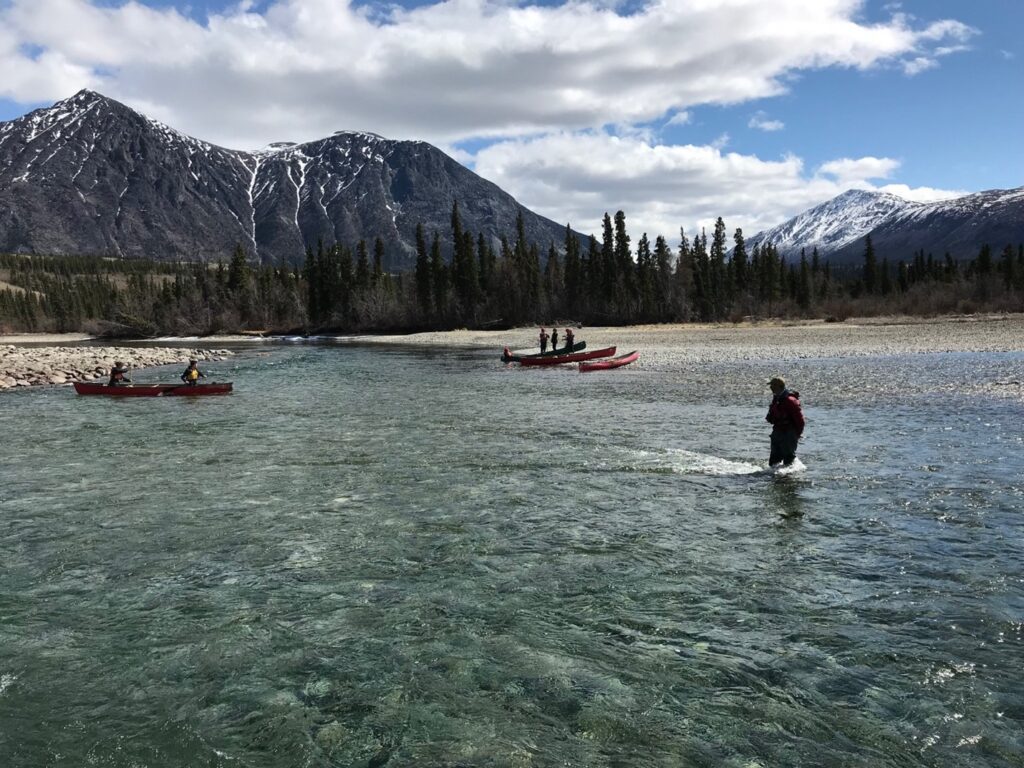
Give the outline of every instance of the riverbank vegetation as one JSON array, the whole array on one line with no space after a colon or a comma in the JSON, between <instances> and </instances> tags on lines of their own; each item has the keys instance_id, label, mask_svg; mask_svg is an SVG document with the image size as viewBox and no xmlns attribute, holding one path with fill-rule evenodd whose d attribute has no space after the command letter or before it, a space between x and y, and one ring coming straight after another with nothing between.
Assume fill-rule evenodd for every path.
<instances>
[{"instance_id":1,"label":"riverbank vegetation","mask_svg":"<svg viewBox=\"0 0 1024 768\"><path fill-rule=\"evenodd\" d=\"M879 260L869 237L865 240L862 264L833 267L815 251L786 259L770 244L748 249L740 229L730 237L720 217L709 237L704 231L690 239L684 232L672 246L661 235L651 242L645 233L633 244L623 212L604 216L601 238L582 240L567 227L563 243L528 243L520 220L515 231L495 243L464 228L456 204L449 232L427 232L417 227L415 263L405 272L384 270L385 243L316 244L290 264L254 265L241 245L221 263L176 263L96 257L0 255L0 332L83 332L111 336L196 335L235 332L383 332L507 327L531 323L573 322L604 325L701 321L738 321L745 318L822 318L830 320L891 314L922 315L1024 310L1024 244L982 245L972 258L914 253L899 261Z\"/></svg>"}]
</instances>

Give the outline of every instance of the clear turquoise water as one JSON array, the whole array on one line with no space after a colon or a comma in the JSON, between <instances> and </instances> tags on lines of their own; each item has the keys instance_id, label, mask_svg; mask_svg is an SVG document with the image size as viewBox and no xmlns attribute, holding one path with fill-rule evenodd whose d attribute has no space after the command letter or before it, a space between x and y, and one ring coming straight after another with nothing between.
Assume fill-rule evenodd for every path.
<instances>
[{"instance_id":1,"label":"clear turquoise water","mask_svg":"<svg viewBox=\"0 0 1024 768\"><path fill-rule=\"evenodd\" d=\"M77 397L65 387L0 395L0 765L13 766L1024 766L1024 438L1024 405L996 385L1024 378L1024 356L986 354L687 366L655 353L630 368L598 374L503 367L494 353L299 345L271 347L211 366L216 378L235 381L230 398L117 400ZM760 471L767 454L765 378L781 369L802 393L810 426L800 454L809 469L784 479Z\"/></svg>"}]
</instances>

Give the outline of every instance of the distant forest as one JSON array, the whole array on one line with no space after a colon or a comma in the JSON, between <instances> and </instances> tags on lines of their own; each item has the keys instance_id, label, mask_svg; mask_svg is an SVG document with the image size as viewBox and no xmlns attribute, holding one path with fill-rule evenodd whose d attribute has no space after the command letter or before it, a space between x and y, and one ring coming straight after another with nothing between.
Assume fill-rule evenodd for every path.
<instances>
[{"instance_id":1,"label":"distant forest","mask_svg":"<svg viewBox=\"0 0 1024 768\"><path fill-rule=\"evenodd\" d=\"M253 266L241 245L221 263L175 263L95 257L0 255L0 332L84 332L115 337L206 334L252 331L277 333L406 331L512 327L531 323L608 325L780 318L822 318L839 322L849 317L891 314L922 315L1024 310L1024 244L1000 246L999 254L984 244L973 259L957 261L949 254L914 253L895 263L878 259L868 236L861 265L833 268L815 250L788 261L771 244L747 250L741 229L728 238L725 222L719 217L709 238L704 231L691 240L682 232L673 247L660 235L652 245L645 232L633 246L623 212L604 216L601 241L592 236L584 244L567 226L564 242L540 244L526 241L522 222L497 245L463 227L457 203L452 210L450 230L441 234L417 228L415 268L395 275L382 270L385 243L318 244L293 264Z\"/></svg>"}]
</instances>

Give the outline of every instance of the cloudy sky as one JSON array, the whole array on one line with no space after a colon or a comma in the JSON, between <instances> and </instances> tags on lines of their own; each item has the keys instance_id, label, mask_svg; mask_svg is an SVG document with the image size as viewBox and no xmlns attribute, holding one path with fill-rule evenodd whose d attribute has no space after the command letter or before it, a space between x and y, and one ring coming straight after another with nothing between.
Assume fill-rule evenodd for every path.
<instances>
[{"instance_id":1,"label":"cloudy sky","mask_svg":"<svg viewBox=\"0 0 1024 768\"><path fill-rule=\"evenodd\" d=\"M1024 159L1019 138L1024 122L1024 0L688 0L525 3L497 0L395 3L298 0L223 2L219 0L0 0L0 121L91 87L201 139L248 150L279 140L308 141L347 128L434 143L536 211L585 232L597 231L604 211L625 210L631 233L663 234L675 241L681 226L690 231L719 217L751 234L852 187L883 189L914 199L939 199L968 191L1024 186Z\"/></svg>"}]
</instances>

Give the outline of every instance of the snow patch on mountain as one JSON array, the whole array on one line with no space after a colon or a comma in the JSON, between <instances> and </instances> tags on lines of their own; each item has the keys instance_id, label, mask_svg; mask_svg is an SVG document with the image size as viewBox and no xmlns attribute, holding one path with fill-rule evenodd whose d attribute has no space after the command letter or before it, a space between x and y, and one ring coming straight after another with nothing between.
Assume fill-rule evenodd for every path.
<instances>
[{"instance_id":1,"label":"snow patch on mountain","mask_svg":"<svg viewBox=\"0 0 1024 768\"><path fill-rule=\"evenodd\" d=\"M68 98L0 125L0 251L36 253L106 253L174 259L220 259L240 243L258 260L298 262L312 243L352 243L380 238L386 247L385 266L406 267L414 255L416 228L444 233L449 229L451 207L458 201L465 226L486 236L496 245L523 213L528 237L539 242L561 241L564 227L524 209L506 193L425 142L395 141L364 131L338 131L328 137L300 144L283 141L250 152L228 149L192 137L96 92L83 90Z\"/></svg>"},{"instance_id":2,"label":"snow patch on mountain","mask_svg":"<svg viewBox=\"0 0 1024 768\"><path fill-rule=\"evenodd\" d=\"M912 212L926 205L906 200L893 194L863 190L850 190L826 202L807 210L786 222L757 234L747 242L748 250L757 245L774 244L781 255L799 253L801 249L810 250L817 247L822 254L837 250L862 238L881 223L897 216Z\"/></svg>"}]
</instances>

